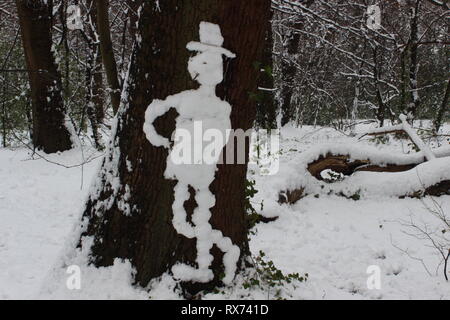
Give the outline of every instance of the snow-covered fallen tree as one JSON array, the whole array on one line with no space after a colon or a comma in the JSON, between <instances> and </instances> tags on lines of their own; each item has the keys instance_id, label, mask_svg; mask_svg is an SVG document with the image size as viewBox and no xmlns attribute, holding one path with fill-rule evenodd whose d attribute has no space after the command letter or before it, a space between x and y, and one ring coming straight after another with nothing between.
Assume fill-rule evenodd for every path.
<instances>
[{"instance_id":1,"label":"snow-covered fallen tree","mask_svg":"<svg viewBox=\"0 0 450 320\"><path fill-rule=\"evenodd\" d=\"M345 144L330 145L326 144L310 149L298 158L283 166L282 171L287 170L291 174L282 175L288 178L284 180L284 186L278 186L280 191L278 202L283 203L294 203L303 197L310 194L337 194L349 197L367 195L405 197L429 194L434 195L450 194L450 147L442 147L432 151L436 158L426 162L426 158L423 152L412 154L395 154L383 152L375 148L357 146ZM327 183L323 173L327 173L331 171L336 177L334 183Z\"/></svg>"}]
</instances>

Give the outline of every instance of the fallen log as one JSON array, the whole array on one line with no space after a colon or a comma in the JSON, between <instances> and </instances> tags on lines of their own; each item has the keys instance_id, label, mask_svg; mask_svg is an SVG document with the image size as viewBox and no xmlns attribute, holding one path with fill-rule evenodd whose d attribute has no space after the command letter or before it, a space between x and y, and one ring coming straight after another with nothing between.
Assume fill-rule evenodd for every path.
<instances>
[{"instance_id":1,"label":"fallen log","mask_svg":"<svg viewBox=\"0 0 450 320\"><path fill-rule=\"evenodd\" d=\"M424 190L419 190L397 197L401 199L410 198L420 198L424 196L434 196L439 197L445 195L450 195L450 180L445 180L440 182L435 185L429 187ZM279 204L287 204L292 205L308 195L304 191L306 190L303 188L300 189L288 190L279 193ZM351 198L351 196L346 196L343 192L338 192L333 194L347 198Z\"/></svg>"},{"instance_id":2,"label":"fallen log","mask_svg":"<svg viewBox=\"0 0 450 320\"><path fill-rule=\"evenodd\" d=\"M322 156L312 163L308 164L307 169L312 176L319 180L324 180L321 174L324 170L329 170L349 176L358 171L388 172L400 172L410 170L419 164L417 163L406 164L398 165L394 164L378 165L371 164L369 160L353 160L347 155L339 155L327 154L326 157Z\"/></svg>"},{"instance_id":3,"label":"fallen log","mask_svg":"<svg viewBox=\"0 0 450 320\"><path fill-rule=\"evenodd\" d=\"M423 195L428 196L436 196L438 197L444 195L450 195L450 180L445 180L436 184L425 189Z\"/></svg>"},{"instance_id":4,"label":"fallen log","mask_svg":"<svg viewBox=\"0 0 450 320\"><path fill-rule=\"evenodd\" d=\"M365 158L364 160L352 159L349 155L335 154L329 152L306 165L306 175L310 174L317 183L314 185L321 184L322 189L310 192L314 194L319 193L340 195L347 197L350 195L341 189L342 181L337 181L336 184L329 184L327 180L322 177L321 173L325 170L331 170L337 173L343 174L349 178L356 172L360 171L369 172L384 173L388 176L383 176L384 181L388 181L384 186L380 184L379 188L383 189L387 186L391 187L396 185L398 176L389 176L393 173L404 173L410 177L417 178L419 174L424 175L428 171L424 171L424 166L429 170L434 167L432 163L426 161L425 157L421 159L413 156L411 163L403 162L400 164L386 163L388 164L375 164ZM413 197L450 195L450 185L449 174L445 174L442 178L431 181L426 184L418 184L411 190L406 189L405 184L394 192L393 196L397 196L400 198ZM310 188L305 187L310 184L304 184L300 187L281 191L278 196L278 203L293 204L307 196ZM361 189L365 189L365 185L368 184L363 181L359 181ZM448 163L449 159L447 156L439 162L442 168L442 161ZM371 176L368 181L373 189L373 184L370 180ZM416 166L420 171L415 170ZM439 154L439 157L443 155ZM307 179L306 181L312 181Z\"/></svg>"},{"instance_id":5,"label":"fallen log","mask_svg":"<svg viewBox=\"0 0 450 320\"><path fill-rule=\"evenodd\" d=\"M335 155L328 153L325 157L321 155L321 157L307 166L308 171L318 180L323 180L321 172L328 169L338 173L341 173L347 176L353 174L358 167L369 164L369 161L365 160L350 160L349 155Z\"/></svg>"}]
</instances>

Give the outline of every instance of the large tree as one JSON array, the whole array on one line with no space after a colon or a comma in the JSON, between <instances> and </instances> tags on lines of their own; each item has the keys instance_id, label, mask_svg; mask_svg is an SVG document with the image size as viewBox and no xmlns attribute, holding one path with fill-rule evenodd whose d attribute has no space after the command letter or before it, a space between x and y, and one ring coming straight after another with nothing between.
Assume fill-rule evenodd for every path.
<instances>
[{"instance_id":1,"label":"large tree","mask_svg":"<svg viewBox=\"0 0 450 320\"><path fill-rule=\"evenodd\" d=\"M69 132L65 124L65 113L61 91L61 76L57 68L52 50L52 16L53 6L52 1L36 0L37 1L25 0L16 0L17 9L20 23L23 46L25 55L31 90L33 122L33 131L32 136L34 146L48 153L63 151L70 149L72 145Z\"/></svg>"},{"instance_id":2,"label":"large tree","mask_svg":"<svg viewBox=\"0 0 450 320\"><path fill-rule=\"evenodd\" d=\"M111 266L115 258L130 259L136 270L135 281L145 287L150 280L163 274L178 262L195 264L196 252L196 241L178 234L172 224L175 181L164 179L168 150L151 145L143 133L144 113L151 102L185 90L198 87L187 72L187 62L191 53L185 48L188 42L199 39L199 22L206 21L220 25L225 40L224 47L238 55L235 59L225 61L224 81L218 88L218 95L232 105L231 122L234 129L240 128L244 130L251 128L256 114L255 102L250 93L256 91L259 71L253 66L261 59L270 11L270 0L229 1L225 0L173 0L159 1L146 1L141 11L137 37L140 41L135 45L128 78L123 91L121 107L117 116L117 124L105 158L92 192L87 202L83 218L85 230L82 236L93 236L94 240L91 253L92 261L96 266ZM241 258L248 254L247 223L245 207L246 164L218 165L215 179L210 188L216 199L210 222L213 228L219 230L241 249ZM207 284L185 283L184 287L191 293L220 284L220 276L223 271L222 252L215 247L212 251L214 258L212 265L214 280ZM169 138L174 129L176 113L173 109L166 115L156 120L156 130ZM190 189L191 197L184 205L190 215L196 206L194 190Z\"/></svg>"}]
</instances>

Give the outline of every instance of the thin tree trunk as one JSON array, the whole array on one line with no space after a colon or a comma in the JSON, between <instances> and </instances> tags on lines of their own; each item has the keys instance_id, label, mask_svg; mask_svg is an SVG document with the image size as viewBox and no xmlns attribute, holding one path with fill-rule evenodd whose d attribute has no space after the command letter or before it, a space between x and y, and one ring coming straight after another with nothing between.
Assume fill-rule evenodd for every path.
<instances>
[{"instance_id":1,"label":"thin tree trunk","mask_svg":"<svg viewBox=\"0 0 450 320\"><path fill-rule=\"evenodd\" d=\"M93 84L92 95L93 93L92 101L94 102L95 110L96 120L99 125L103 123L105 115L104 104L105 103L104 98L103 73L102 75L102 61L101 57L100 48L96 45L95 54L95 67L93 77Z\"/></svg>"},{"instance_id":2,"label":"thin tree trunk","mask_svg":"<svg viewBox=\"0 0 450 320\"><path fill-rule=\"evenodd\" d=\"M45 1L40 0L36 1L16 0L19 19L31 90L33 122L33 142L35 147L41 149L45 152L52 153L59 151L64 151L70 149L72 145L69 132L65 124L65 118L61 88L61 77L57 69L52 51L52 39L51 35L52 19L52 9L53 5L51 0Z\"/></svg>"},{"instance_id":3,"label":"thin tree trunk","mask_svg":"<svg viewBox=\"0 0 450 320\"><path fill-rule=\"evenodd\" d=\"M64 72L62 77L64 81L63 82L63 87L62 91L63 95L63 100L68 102L68 97L72 96L71 95L70 88L70 52L68 35L67 20L67 2L61 1L59 8L59 16L61 24L61 40L60 40L63 45L64 51L63 57L64 65ZM83 123L79 126L82 127Z\"/></svg>"},{"instance_id":4,"label":"thin tree trunk","mask_svg":"<svg viewBox=\"0 0 450 320\"><path fill-rule=\"evenodd\" d=\"M105 102L104 95L103 76L102 71L102 58L100 46L99 41L100 41L99 36L97 32L98 29L97 24L97 9L94 0L87 0L87 7L90 9L89 13L89 17L92 23L90 25L93 27L88 29L88 33L86 37L90 51L91 56L93 63L93 72L92 97L91 97L95 107L95 116L98 125L102 124L104 120L105 114L104 106Z\"/></svg>"},{"instance_id":5,"label":"thin tree trunk","mask_svg":"<svg viewBox=\"0 0 450 320\"><path fill-rule=\"evenodd\" d=\"M129 33L130 36L133 41L135 40L135 36L138 31L137 29L138 25L138 12L141 5L143 4L144 0L127 0L127 3L130 9L129 10L129 14L128 16L130 24Z\"/></svg>"},{"instance_id":6,"label":"thin tree trunk","mask_svg":"<svg viewBox=\"0 0 450 320\"><path fill-rule=\"evenodd\" d=\"M282 57L281 66L281 98L282 102L281 107L281 126L284 126L294 119L295 110L295 106L292 105L292 99L294 92L294 86L295 88L294 79L296 74L297 68L292 60L294 55L298 52L300 37L300 33L294 31L303 28L303 21L292 24L292 30L288 30L288 38L286 42L286 48L282 48L286 55ZM314 0L307 0L302 3L305 7L309 7L313 4Z\"/></svg>"},{"instance_id":7,"label":"thin tree trunk","mask_svg":"<svg viewBox=\"0 0 450 320\"><path fill-rule=\"evenodd\" d=\"M90 55L87 62L86 73L86 110L87 116L91 125L92 133L92 138L94 139L95 147L101 151L104 147L101 142L101 138L99 132L99 127L102 121L103 117L103 106L102 104L103 100L100 94L99 89L99 85L98 81L102 79L98 79L98 67L102 65L97 65L98 61L97 57L99 54L99 50L91 47Z\"/></svg>"},{"instance_id":8,"label":"thin tree trunk","mask_svg":"<svg viewBox=\"0 0 450 320\"><path fill-rule=\"evenodd\" d=\"M174 0L158 1L145 1L141 16L138 33L142 40L134 49L129 78L125 85L123 97L127 97L119 111L116 133L113 137L97 179L95 190L89 197L83 216L88 222L84 236L93 236L92 261L97 266L111 266L115 258L130 259L136 270L135 281L145 287L150 280L170 270L176 262L194 263L196 256L196 241L178 234L172 224L175 181L164 179L164 173L168 154L165 148L157 148L149 143L143 131L144 114L149 104L155 99L163 99L170 95L196 87L187 70L187 62L191 54L186 48L186 43L199 39L199 22L206 21L220 25L225 42L224 47L237 54L237 58L226 62L224 81L217 90L219 95L232 105L231 123L233 128L249 129L253 126L257 108L248 93L257 90L258 72L254 67L254 62L260 60L264 44L265 29L270 9L270 0L227 1L223 0ZM210 221L213 228L219 230L241 249L241 259L248 254L248 226L245 209L245 186L247 164L219 165L215 180L209 188L216 198ZM222 252L215 247L212 251L214 258L212 267L215 277L209 284L185 283L184 287L192 293L220 284L220 275L223 271ZM156 130L169 138L174 129L176 112L173 111L156 121ZM184 204L191 215L196 205L191 189L191 199Z\"/></svg>"},{"instance_id":9,"label":"thin tree trunk","mask_svg":"<svg viewBox=\"0 0 450 320\"><path fill-rule=\"evenodd\" d=\"M8 145L7 141L8 139L8 113L6 107L6 101L2 101L2 113L1 117L2 129L2 144L5 149ZM7 87L8 75L5 75L5 77L2 88L3 97L7 97Z\"/></svg>"},{"instance_id":10,"label":"thin tree trunk","mask_svg":"<svg viewBox=\"0 0 450 320\"><path fill-rule=\"evenodd\" d=\"M444 119L445 114L449 112L450 108L450 80L448 80L447 83L445 92L442 103L437 113L434 123L435 132L438 133Z\"/></svg>"},{"instance_id":11,"label":"thin tree trunk","mask_svg":"<svg viewBox=\"0 0 450 320\"><path fill-rule=\"evenodd\" d=\"M295 65L291 60L296 53L297 53L300 39L300 34L291 30L288 38L286 46L288 46L284 50L287 54L282 58L281 67L282 78L281 99L282 99L281 110L282 115L281 122L281 126L288 124L294 117L295 110L292 104L292 98L294 91L294 79L297 69ZM302 23L297 23L292 26L293 29L298 29L302 27Z\"/></svg>"},{"instance_id":12,"label":"thin tree trunk","mask_svg":"<svg viewBox=\"0 0 450 320\"><path fill-rule=\"evenodd\" d=\"M439 108L435 118L434 125L434 129L437 135L438 134L442 124L445 119L445 115L449 112L450 108L450 77L447 81L447 83L445 91L440 108ZM445 58L446 56L447 61L450 61L450 50L447 50L446 53ZM450 66L448 63L447 65L447 77L449 77L450 75ZM450 33L450 23L447 27L448 32Z\"/></svg>"},{"instance_id":13,"label":"thin tree trunk","mask_svg":"<svg viewBox=\"0 0 450 320\"><path fill-rule=\"evenodd\" d=\"M87 114L92 130L94 142L97 149L103 149L104 147L101 142L101 137L99 131L100 127L103 122L105 114L104 109L103 83L102 66L102 60L99 43L97 41L98 37L97 30L97 10L95 5L92 0L88 0L87 5L89 9L89 17L91 21L92 28L89 28L85 37L89 48L88 59L86 74L87 95L86 99L87 107Z\"/></svg>"},{"instance_id":14,"label":"thin tree trunk","mask_svg":"<svg viewBox=\"0 0 450 320\"><path fill-rule=\"evenodd\" d=\"M412 14L410 26L411 30L410 32L409 47L410 60L409 79L409 83L411 94L411 102L408 106L406 111L412 121L416 117L418 112L421 101L418 90L418 70L419 66L418 57L418 21L420 5L420 0L416 0L416 3L413 9Z\"/></svg>"},{"instance_id":15,"label":"thin tree trunk","mask_svg":"<svg viewBox=\"0 0 450 320\"><path fill-rule=\"evenodd\" d=\"M382 69L382 63L379 63L378 59L377 48L373 48L373 57L374 65L373 69L374 79L375 84L376 98L378 105L378 107L375 112L375 115L378 121L380 127L383 127L384 125L385 116L386 108L382 95L380 85L380 81Z\"/></svg>"},{"instance_id":16,"label":"thin tree trunk","mask_svg":"<svg viewBox=\"0 0 450 320\"><path fill-rule=\"evenodd\" d=\"M111 36L109 17L109 0L96 0L97 18L97 25L100 42L101 51L104 67L106 73L108 85L111 92L110 95L114 113L116 113L119 107L120 101L120 87L117 66L114 54Z\"/></svg>"},{"instance_id":17,"label":"thin tree trunk","mask_svg":"<svg viewBox=\"0 0 450 320\"><path fill-rule=\"evenodd\" d=\"M256 125L261 128L269 130L277 127L276 113L275 88L273 73L273 38L271 21L269 18L266 30L265 45L262 62L262 65L257 67L261 73L258 87L258 94L256 95L257 103L257 108Z\"/></svg>"},{"instance_id":18,"label":"thin tree trunk","mask_svg":"<svg viewBox=\"0 0 450 320\"><path fill-rule=\"evenodd\" d=\"M400 113L407 112L409 98L407 93L408 89L408 85L409 81L407 68L408 64L408 60L410 55L410 46L411 45L407 44L401 53L400 58L400 102L399 111Z\"/></svg>"}]
</instances>

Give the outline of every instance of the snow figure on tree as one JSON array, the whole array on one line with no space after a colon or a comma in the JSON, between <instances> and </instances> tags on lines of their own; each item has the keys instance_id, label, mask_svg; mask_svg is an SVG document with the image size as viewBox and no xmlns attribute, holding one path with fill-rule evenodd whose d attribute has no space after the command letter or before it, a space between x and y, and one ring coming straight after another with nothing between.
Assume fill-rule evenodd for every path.
<instances>
[{"instance_id":1,"label":"snow figure on tree","mask_svg":"<svg viewBox=\"0 0 450 320\"><path fill-rule=\"evenodd\" d=\"M210 252L214 244L224 253L223 260L225 271L224 283L229 284L233 280L241 250L232 243L231 239L223 235L221 231L213 229L209 222L211 215L210 208L214 207L216 199L208 188L214 180L221 151L228 141L231 124L230 120L231 106L215 95L216 85L223 81L223 65L222 54L230 58L236 57L233 53L221 47L224 40L219 26L208 22L200 22L200 42L191 42L187 44L187 50L200 52L195 56L189 59L188 68L191 77L199 83L200 87L196 90L188 90L168 97L164 100L154 100L149 106L145 115L144 131L148 140L155 146L162 146L170 150L165 173L165 179L174 179L178 181L174 189L174 201L172 206L173 214L173 225L177 232L189 238L197 238L197 268L184 264L177 264L172 269L174 276L183 281L208 282L212 280L214 276L210 266L214 258ZM179 115L176 120L176 126L174 144L172 148L168 139L158 134L153 124L157 118L168 112L170 108L175 108ZM207 136L207 130L222 133L215 136L213 161L204 164L203 157L203 137L196 139L199 123ZM187 214L183 205L190 198L189 185L195 190L195 198L197 205L192 216L192 223L187 221ZM194 160L186 162L174 161L180 157L180 149L186 146L186 139L194 151ZM202 150L199 158L198 149Z\"/></svg>"}]
</instances>

